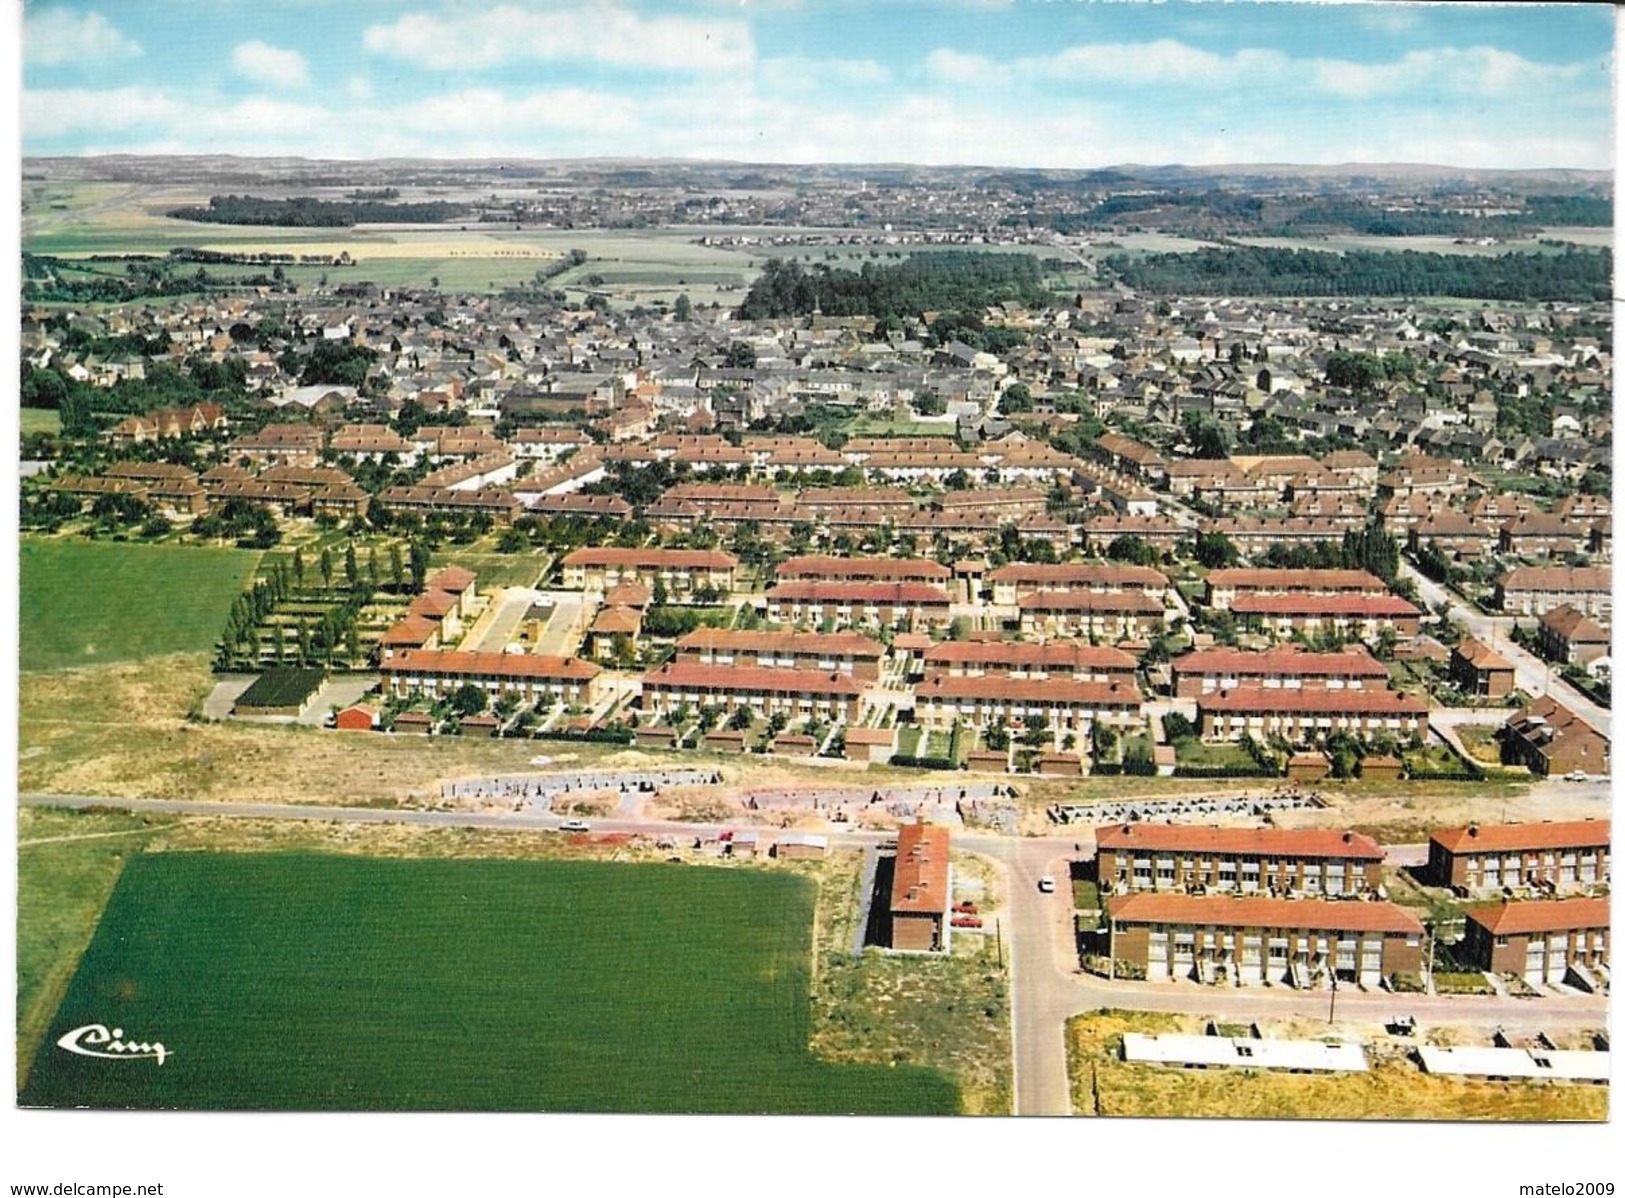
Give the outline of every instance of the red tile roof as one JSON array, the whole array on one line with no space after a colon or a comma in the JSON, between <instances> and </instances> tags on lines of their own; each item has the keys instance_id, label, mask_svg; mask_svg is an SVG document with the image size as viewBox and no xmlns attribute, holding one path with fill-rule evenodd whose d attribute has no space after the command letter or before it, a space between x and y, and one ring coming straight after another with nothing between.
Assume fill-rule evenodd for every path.
<instances>
[{"instance_id":1,"label":"red tile roof","mask_svg":"<svg viewBox=\"0 0 1625 1198\"><path fill-rule=\"evenodd\" d=\"M616 605L602 607L594 620L591 631L596 634L636 634L641 627L642 616L632 608Z\"/></svg>"},{"instance_id":2,"label":"red tile roof","mask_svg":"<svg viewBox=\"0 0 1625 1198\"><path fill-rule=\"evenodd\" d=\"M1430 841L1453 853L1467 853L1554 849L1573 847L1607 846L1610 842L1610 820L1586 820L1582 821L1500 824L1476 824L1437 830L1431 834Z\"/></svg>"},{"instance_id":3,"label":"red tile roof","mask_svg":"<svg viewBox=\"0 0 1625 1198\"><path fill-rule=\"evenodd\" d=\"M1162 614L1165 609L1161 602L1141 591L1105 592L1083 591L1039 591L1018 597L1018 606L1025 612L1127 612L1150 616Z\"/></svg>"},{"instance_id":4,"label":"red tile roof","mask_svg":"<svg viewBox=\"0 0 1625 1198\"><path fill-rule=\"evenodd\" d=\"M675 661L643 675L643 687L764 692L788 694L813 694L855 699L866 690L865 684L846 675L808 670L793 670L745 666L721 666Z\"/></svg>"},{"instance_id":5,"label":"red tile roof","mask_svg":"<svg viewBox=\"0 0 1625 1198\"><path fill-rule=\"evenodd\" d=\"M949 904L949 830L943 826L919 823L903 825L899 830L896 865L893 884L891 909L894 913L929 914L945 914Z\"/></svg>"},{"instance_id":6,"label":"red tile roof","mask_svg":"<svg viewBox=\"0 0 1625 1198\"><path fill-rule=\"evenodd\" d=\"M388 647L398 647L421 648L439 632L439 623L420 616L408 616L398 621L387 630L381 639L381 645Z\"/></svg>"},{"instance_id":7,"label":"red tile roof","mask_svg":"<svg viewBox=\"0 0 1625 1198\"><path fill-rule=\"evenodd\" d=\"M702 628L683 635L676 643L677 650L738 652L783 652L801 655L842 656L877 659L885 655L885 645L868 637L850 633L823 634L808 632L783 632Z\"/></svg>"},{"instance_id":8,"label":"red tile roof","mask_svg":"<svg viewBox=\"0 0 1625 1198\"><path fill-rule=\"evenodd\" d=\"M474 584L476 580L475 573L459 566L449 565L436 571L427 578L425 584L425 590L437 590L455 594L459 594Z\"/></svg>"},{"instance_id":9,"label":"red tile roof","mask_svg":"<svg viewBox=\"0 0 1625 1198\"><path fill-rule=\"evenodd\" d=\"M1367 835L1328 829L1240 828L1146 824L1106 825L1095 830L1099 849L1128 850L1143 848L1154 850L1243 854L1283 857L1382 860L1386 851Z\"/></svg>"},{"instance_id":10,"label":"red tile roof","mask_svg":"<svg viewBox=\"0 0 1625 1198\"><path fill-rule=\"evenodd\" d=\"M1334 615L1403 617L1420 615L1420 610L1407 601L1391 594L1381 595L1343 592L1332 594L1307 593L1301 594L1273 594L1245 593L1237 595L1232 606L1237 614L1281 615Z\"/></svg>"},{"instance_id":11,"label":"red tile roof","mask_svg":"<svg viewBox=\"0 0 1625 1198\"><path fill-rule=\"evenodd\" d=\"M691 568L732 569L738 566L738 558L721 551L672 549L595 547L587 547L572 551L563 560L564 566L633 566L652 569L674 569Z\"/></svg>"},{"instance_id":12,"label":"red tile roof","mask_svg":"<svg viewBox=\"0 0 1625 1198\"><path fill-rule=\"evenodd\" d=\"M1455 647L1454 654L1475 668L1481 670L1511 671L1515 669L1514 664L1505 657L1478 640L1470 637L1462 639Z\"/></svg>"},{"instance_id":13,"label":"red tile roof","mask_svg":"<svg viewBox=\"0 0 1625 1198\"><path fill-rule=\"evenodd\" d=\"M1250 712L1255 711L1289 713L1425 714L1429 707L1424 699L1389 690L1358 689L1310 690L1240 686L1197 698L1199 709L1220 712Z\"/></svg>"},{"instance_id":14,"label":"red tile roof","mask_svg":"<svg viewBox=\"0 0 1625 1198\"><path fill-rule=\"evenodd\" d=\"M1297 646L1284 646L1261 652L1252 652L1226 647L1219 647L1191 652L1170 660L1171 670L1181 674L1274 674L1290 676L1388 677L1387 669L1364 649L1320 653L1307 651Z\"/></svg>"},{"instance_id":15,"label":"red tile roof","mask_svg":"<svg viewBox=\"0 0 1625 1198\"><path fill-rule=\"evenodd\" d=\"M766 596L769 601L850 603L884 605L905 605L926 604L946 607L951 600L942 588L923 583L792 581L778 584L769 589Z\"/></svg>"},{"instance_id":16,"label":"red tile roof","mask_svg":"<svg viewBox=\"0 0 1625 1198\"><path fill-rule=\"evenodd\" d=\"M1512 902L1469 908L1465 912L1466 917L1496 936L1577 929L1608 928L1610 923L1610 902L1608 898L1577 898Z\"/></svg>"},{"instance_id":17,"label":"red tile roof","mask_svg":"<svg viewBox=\"0 0 1625 1198\"><path fill-rule=\"evenodd\" d=\"M1108 914L1113 922L1152 923L1338 931L1372 931L1420 935L1423 929L1417 917L1394 903L1350 900L1280 899L1263 897L1195 896L1143 892L1107 899Z\"/></svg>"},{"instance_id":18,"label":"red tile roof","mask_svg":"<svg viewBox=\"0 0 1625 1198\"><path fill-rule=\"evenodd\" d=\"M1388 588L1381 579L1364 570L1324 569L1310 569L1224 568L1211 571L1206 577L1210 588L1264 589L1281 588L1301 591L1319 589L1330 591L1350 590L1374 594L1387 592Z\"/></svg>"},{"instance_id":19,"label":"red tile roof","mask_svg":"<svg viewBox=\"0 0 1625 1198\"><path fill-rule=\"evenodd\" d=\"M1610 569L1601 567L1517 567L1498 580L1504 591L1533 590L1564 592L1602 592L1611 590L1612 582Z\"/></svg>"},{"instance_id":20,"label":"red tile roof","mask_svg":"<svg viewBox=\"0 0 1625 1198\"><path fill-rule=\"evenodd\" d=\"M1018 700L1034 703L1065 703L1089 706L1139 706L1143 697L1134 683L1079 681L1068 678L1020 678L1003 675L985 676L956 676L938 675L919 684L915 689L917 699L981 699Z\"/></svg>"},{"instance_id":21,"label":"red tile roof","mask_svg":"<svg viewBox=\"0 0 1625 1198\"><path fill-rule=\"evenodd\" d=\"M536 655L484 652L407 650L382 663L382 672L502 678L530 678L579 682L589 681L602 672L598 666L578 659Z\"/></svg>"},{"instance_id":22,"label":"red tile roof","mask_svg":"<svg viewBox=\"0 0 1625 1198\"><path fill-rule=\"evenodd\" d=\"M1071 586L1099 586L1120 588L1165 589L1169 583L1167 576L1149 567L1129 565L1110 565L1091 563L1010 563L991 571L987 578L994 583L1011 583L1018 586L1025 584L1041 589L1064 590Z\"/></svg>"},{"instance_id":23,"label":"red tile roof","mask_svg":"<svg viewBox=\"0 0 1625 1198\"><path fill-rule=\"evenodd\" d=\"M992 641L949 641L931 646L923 656L927 667L962 665L969 666L1039 667L1116 672L1134 672L1137 667L1137 659L1130 654L1112 647L1091 645L1082 641L1052 640L1041 643Z\"/></svg>"},{"instance_id":24,"label":"red tile roof","mask_svg":"<svg viewBox=\"0 0 1625 1198\"><path fill-rule=\"evenodd\" d=\"M945 580L951 577L951 569L929 559L903 559L868 557L800 556L789 558L776 568L775 577L782 580L809 579L853 580L862 579L886 580L907 579Z\"/></svg>"}]
</instances>

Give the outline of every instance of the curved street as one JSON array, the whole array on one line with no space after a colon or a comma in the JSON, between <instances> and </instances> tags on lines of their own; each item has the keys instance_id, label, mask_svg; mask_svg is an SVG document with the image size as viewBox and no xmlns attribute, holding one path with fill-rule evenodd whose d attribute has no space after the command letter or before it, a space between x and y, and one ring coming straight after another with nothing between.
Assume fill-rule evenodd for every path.
<instances>
[{"instance_id":1,"label":"curved street","mask_svg":"<svg viewBox=\"0 0 1625 1198\"><path fill-rule=\"evenodd\" d=\"M1431 609L1446 604L1451 619L1460 622L1469 633L1514 664L1518 688L1528 695L1536 697L1550 695L1603 735L1610 736L1611 719L1609 710L1595 703L1562 679L1550 665L1511 640L1511 631L1517 621L1514 617L1486 615L1468 606L1461 598L1419 572L1412 564L1402 558L1399 573L1416 584L1418 593Z\"/></svg>"}]
</instances>

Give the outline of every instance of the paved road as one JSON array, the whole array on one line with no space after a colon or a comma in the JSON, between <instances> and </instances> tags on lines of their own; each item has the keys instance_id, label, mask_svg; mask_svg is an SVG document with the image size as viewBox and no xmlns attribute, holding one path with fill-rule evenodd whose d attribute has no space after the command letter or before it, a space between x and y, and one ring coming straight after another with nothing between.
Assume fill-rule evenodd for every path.
<instances>
[{"instance_id":1,"label":"paved road","mask_svg":"<svg viewBox=\"0 0 1625 1198\"><path fill-rule=\"evenodd\" d=\"M596 603L589 608L587 598L582 592L562 591L550 591L538 593L547 601L553 604L554 610L534 650L537 654L566 657L575 655L580 647L581 635L588 621L596 610Z\"/></svg>"},{"instance_id":2,"label":"paved road","mask_svg":"<svg viewBox=\"0 0 1625 1198\"><path fill-rule=\"evenodd\" d=\"M1473 635L1515 664L1518 688L1532 696L1550 695L1604 735L1610 735L1611 718L1608 710L1595 703L1568 684L1546 663L1510 640L1511 631L1516 621L1512 616L1489 616L1470 608L1456 595L1419 572L1408 562L1401 559L1401 573L1415 582L1419 594L1431 608L1446 603L1451 618L1462 623Z\"/></svg>"},{"instance_id":3,"label":"paved road","mask_svg":"<svg viewBox=\"0 0 1625 1198\"><path fill-rule=\"evenodd\" d=\"M1010 925L1002 930L1009 957L1011 980L1014 1115L1064 1115L1071 1112L1064 1037L1066 1020L1075 1012L1067 972L1076 963L1071 941L1071 889L1068 865L1074 841L1049 838L1020 840L991 836L969 835L959 838L963 847L993 857L1005 866L1009 898L1004 907ZM1047 875L1057 878L1056 892L1044 895L1037 888L1038 878Z\"/></svg>"}]
</instances>

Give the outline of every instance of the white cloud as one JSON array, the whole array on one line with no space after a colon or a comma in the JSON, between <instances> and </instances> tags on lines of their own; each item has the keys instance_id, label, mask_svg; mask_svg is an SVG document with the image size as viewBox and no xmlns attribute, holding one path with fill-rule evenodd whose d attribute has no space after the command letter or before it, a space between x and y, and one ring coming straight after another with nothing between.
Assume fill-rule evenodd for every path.
<instances>
[{"instance_id":1,"label":"white cloud","mask_svg":"<svg viewBox=\"0 0 1625 1198\"><path fill-rule=\"evenodd\" d=\"M231 57L232 68L240 75L254 82L278 88L297 88L307 86L310 80L308 63L303 55L295 51L278 48L257 40L240 44L234 48Z\"/></svg>"},{"instance_id":2,"label":"white cloud","mask_svg":"<svg viewBox=\"0 0 1625 1198\"><path fill-rule=\"evenodd\" d=\"M1441 90L1459 94L1508 94L1522 90L1538 90L1579 81L1592 69L1582 63L1556 66L1534 62L1507 51L1482 46L1411 51L1394 62L1372 64L1320 59L1305 63L1316 88L1340 96L1361 98L1418 89Z\"/></svg>"},{"instance_id":3,"label":"white cloud","mask_svg":"<svg viewBox=\"0 0 1625 1198\"><path fill-rule=\"evenodd\" d=\"M758 76L765 85L775 90L810 91L822 87L868 87L885 85L892 77L890 70L880 63L866 59L828 59L788 56L761 60Z\"/></svg>"},{"instance_id":4,"label":"white cloud","mask_svg":"<svg viewBox=\"0 0 1625 1198\"><path fill-rule=\"evenodd\" d=\"M1007 77L1010 70L981 55L961 53L947 48L939 48L928 55L925 61L926 74L932 79L953 85L972 86L996 83Z\"/></svg>"},{"instance_id":5,"label":"white cloud","mask_svg":"<svg viewBox=\"0 0 1625 1198\"><path fill-rule=\"evenodd\" d=\"M371 53L405 59L428 70L461 71L488 69L513 62L575 60L630 67L649 67L677 71L725 70L747 67L754 61L754 42L745 21L680 17L645 17L611 4L534 12L507 4L482 13L448 15L406 14L391 24L370 26L364 33L364 46Z\"/></svg>"},{"instance_id":6,"label":"white cloud","mask_svg":"<svg viewBox=\"0 0 1625 1198\"><path fill-rule=\"evenodd\" d=\"M1420 16L1413 5L1396 6L1382 3L1358 3L1355 9L1358 22L1364 29L1383 34L1396 35L1412 31L1421 24Z\"/></svg>"},{"instance_id":7,"label":"white cloud","mask_svg":"<svg viewBox=\"0 0 1625 1198\"><path fill-rule=\"evenodd\" d=\"M1229 89L1239 95L1255 84L1285 85L1340 98L1367 98L1423 91L1462 95L1510 95L1579 83L1591 74L1601 83L1606 77L1606 58L1595 64L1549 65L1486 46L1416 50L1386 61L1370 63L1334 58L1297 58L1274 50L1245 48L1223 55L1168 38L1140 43L1087 43L1070 46L1051 54L1001 62L949 49L936 49L923 60L927 78L957 86L1009 86L1028 79L1061 84L1179 85Z\"/></svg>"},{"instance_id":8,"label":"white cloud","mask_svg":"<svg viewBox=\"0 0 1625 1198\"><path fill-rule=\"evenodd\" d=\"M47 9L27 13L23 33L25 60L32 65L53 66L76 63L89 64L142 55L140 45L124 35L99 13L87 13L82 16L65 9Z\"/></svg>"}]
</instances>

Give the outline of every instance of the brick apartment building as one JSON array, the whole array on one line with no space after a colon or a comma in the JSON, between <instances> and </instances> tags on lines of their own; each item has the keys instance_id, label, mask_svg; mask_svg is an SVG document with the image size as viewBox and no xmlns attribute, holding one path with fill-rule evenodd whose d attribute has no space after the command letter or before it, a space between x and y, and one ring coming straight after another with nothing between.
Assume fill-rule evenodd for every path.
<instances>
[{"instance_id":1,"label":"brick apartment building","mask_svg":"<svg viewBox=\"0 0 1625 1198\"><path fill-rule=\"evenodd\" d=\"M1142 696L1132 683L1103 682L987 676L977 677L939 675L918 684L915 689L915 720L925 728L947 728L957 721L982 730L998 721L1025 728L1040 724L1049 730L1056 746L1070 733L1082 739L1097 721L1120 732L1143 727Z\"/></svg>"},{"instance_id":2,"label":"brick apartment building","mask_svg":"<svg viewBox=\"0 0 1625 1198\"><path fill-rule=\"evenodd\" d=\"M1366 738L1383 732L1401 739L1428 735L1428 706L1424 699L1390 690L1364 689L1326 690L1268 688L1252 686L1218 691L1201 696L1197 702L1200 736L1206 740L1240 740L1244 734L1260 740L1277 734L1300 746L1318 742L1333 732L1341 731Z\"/></svg>"},{"instance_id":3,"label":"brick apartment building","mask_svg":"<svg viewBox=\"0 0 1625 1198\"><path fill-rule=\"evenodd\" d=\"M1609 740L1569 709L1548 695L1535 700L1509 718L1502 731L1502 757L1508 763L1524 765L1539 776L1558 776L1576 771L1606 777L1610 771Z\"/></svg>"},{"instance_id":4,"label":"brick apartment building","mask_svg":"<svg viewBox=\"0 0 1625 1198\"><path fill-rule=\"evenodd\" d=\"M980 641L948 641L930 646L922 655L927 676L1001 676L1028 678L1133 683L1137 670L1137 659L1121 649L1067 640L1053 640L1040 643L997 640Z\"/></svg>"},{"instance_id":5,"label":"brick apartment building","mask_svg":"<svg viewBox=\"0 0 1625 1198\"><path fill-rule=\"evenodd\" d=\"M1607 820L1578 821L1504 824L1473 824L1434 831L1430 836L1427 872L1430 884L1468 891L1494 891L1506 887L1533 887L1562 892L1609 881L1611 823Z\"/></svg>"},{"instance_id":6,"label":"brick apartment building","mask_svg":"<svg viewBox=\"0 0 1625 1198\"><path fill-rule=\"evenodd\" d=\"M1140 640L1159 635L1166 626L1167 612L1162 603L1143 592L1043 591L1021 596L1019 600L1021 633L1028 636L1096 638L1107 641Z\"/></svg>"},{"instance_id":7,"label":"brick apartment building","mask_svg":"<svg viewBox=\"0 0 1625 1198\"><path fill-rule=\"evenodd\" d=\"M403 697L417 690L434 699L448 696L464 685L471 684L484 689L493 700L512 694L529 703L549 695L566 704L590 705L598 699L599 666L574 658L490 652L403 650L393 654L380 663L384 690L392 696Z\"/></svg>"},{"instance_id":8,"label":"brick apartment building","mask_svg":"<svg viewBox=\"0 0 1625 1198\"><path fill-rule=\"evenodd\" d=\"M1381 579L1363 570L1327 569L1309 569L1303 570L1235 567L1212 570L1207 577L1206 606L1222 610L1231 607L1237 597L1243 595L1353 595L1380 596L1389 594L1389 588Z\"/></svg>"},{"instance_id":9,"label":"brick apartment building","mask_svg":"<svg viewBox=\"0 0 1625 1198\"><path fill-rule=\"evenodd\" d=\"M909 631L931 628L946 628L950 621L950 596L940 587L919 583L793 581L776 584L766 592L767 619L775 623L829 625L834 629L856 627L889 628Z\"/></svg>"},{"instance_id":10,"label":"brick apartment building","mask_svg":"<svg viewBox=\"0 0 1625 1198\"><path fill-rule=\"evenodd\" d=\"M1103 889L1176 891L1198 886L1225 893L1286 895L1291 892L1332 897L1368 893L1381 885L1384 850L1368 836L1325 829L1237 828L1128 823L1104 826L1096 830L1098 879Z\"/></svg>"},{"instance_id":11,"label":"brick apartment building","mask_svg":"<svg viewBox=\"0 0 1625 1198\"><path fill-rule=\"evenodd\" d=\"M790 720L817 717L848 723L857 721L866 684L845 673L795 669L767 668L750 665L719 666L674 660L642 676L640 710L664 719L686 704L692 712L707 706L721 707L729 715L743 707L767 718L780 713Z\"/></svg>"},{"instance_id":12,"label":"brick apartment building","mask_svg":"<svg viewBox=\"0 0 1625 1198\"><path fill-rule=\"evenodd\" d=\"M1516 688L1516 668L1511 661L1488 646L1472 637L1465 637L1452 649L1449 668L1451 681L1467 696L1494 700L1504 698Z\"/></svg>"},{"instance_id":13,"label":"brick apartment building","mask_svg":"<svg viewBox=\"0 0 1625 1198\"><path fill-rule=\"evenodd\" d=\"M839 674L866 681L878 680L886 648L882 643L854 633L783 632L702 628L683 635L676 643L677 662L722 667L745 666L816 671Z\"/></svg>"},{"instance_id":14,"label":"brick apartment building","mask_svg":"<svg viewBox=\"0 0 1625 1198\"><path fill-rule=\"evenodd\" d=\"M1176 696L1195 697L1237 687L1257 687L1269 689L1337 690L1387 689L1390 677L1387 669L1362 647L1327 653L1310 652L1294 644L1255 653L1221 646L1185 654L1169 662Z\"/></svg>"},{"instance_id":15,"label":"brick apartment building","mask_svg":"<svg viewBox=\"0 0 1625 1198\"><path fill-rule=\"evenodd\" d=\"M1161 602L1170 583L1166 575L1149 567L1085 562L1060 564L1015 562L993 569L987 576L994 604L1007 606L1017 603L1022 596L1043 591L1141 592Z\"/></svg>"},{"instance_id":16,"label":"brick apartment building","mask_svg":"<svg viewBox=\"0 0 1625 1198\"><path fill-rule=\"evenodd\" d=\"M1518 976L1534 984L1564 983L1573 967L1586 972L1609 966L1608 944L1610 915L1608 898L1574 898L1503 903L1467 909L1465 935L1459 952L1477 968L1500 975Z\"/></svg>"},{"instance_id":17,"label":"brick apartment building","mask_svg":"<svg viewBox=\"0 0 1625 1198\"><path fill-rule=\"evenodd\" d=\"M1328 984L1333 970L1344 980L1374 986L1396 973L1421 971L1423 926L1411 912L1393 903L1257 897L1197 896L1140 892L1108 899L1109 953L1114 970L1143 975L1149 981L1193 979L1205 982L1282 983L1305 988Z\"/></svg>"},{"instance_id":18,"label":"brick apartment building","mask_svg":"<svg viewBox=\"0 0 1625 1198\"><path fill-rule=\"evenodd\" d=\"M1421 610L1396 595L1338 594L1276 594L1251 593L1236 595L1229 608L1244 626L1257 628L1285 638L1295 633L1310 634L1336 632L1367 640L1375 639L1386 629L1403 638L1415 637L1420 629Z\"/></svg>"},{"instance_id":19,"label":"brick apartment building","mask_svg":"<svg viewBox=\"0 0 1625 1198\"><path fill-rule=\"evenodd\" d=\"M948 911L951 899L950 836L947 827L923 823L912 823L899 827L890 908L890 946L894 949L908 951L945 951L948 947Z\"/></svg>"},{"instance_id":20,"label":"brick apartment building","mask_svg":"<svg viewBox=\"0 0 1625 1198\"><path fill-rule=\"evenodd\" d=\"M800 556L787 559L774 571L775 582L804 581L855 583L916 583L945 588L952 576L951 569L928 559L816 556Z\"/></svg>"},{"instance_id":21,"label":"brick apartment building","mask_svg":"<svg viewBox=\"0 0 1625 1198\"><path fill-rule=\"evenodd\" d=\"M653 587L657 581L670 593L686 595L705 587L727 594L734 588L738 560L733 555L713 550L588 547L572 551L563 558L563 587L572 590L605 591L623 582L634 581Z\"/></svg>"}]
</instances>

